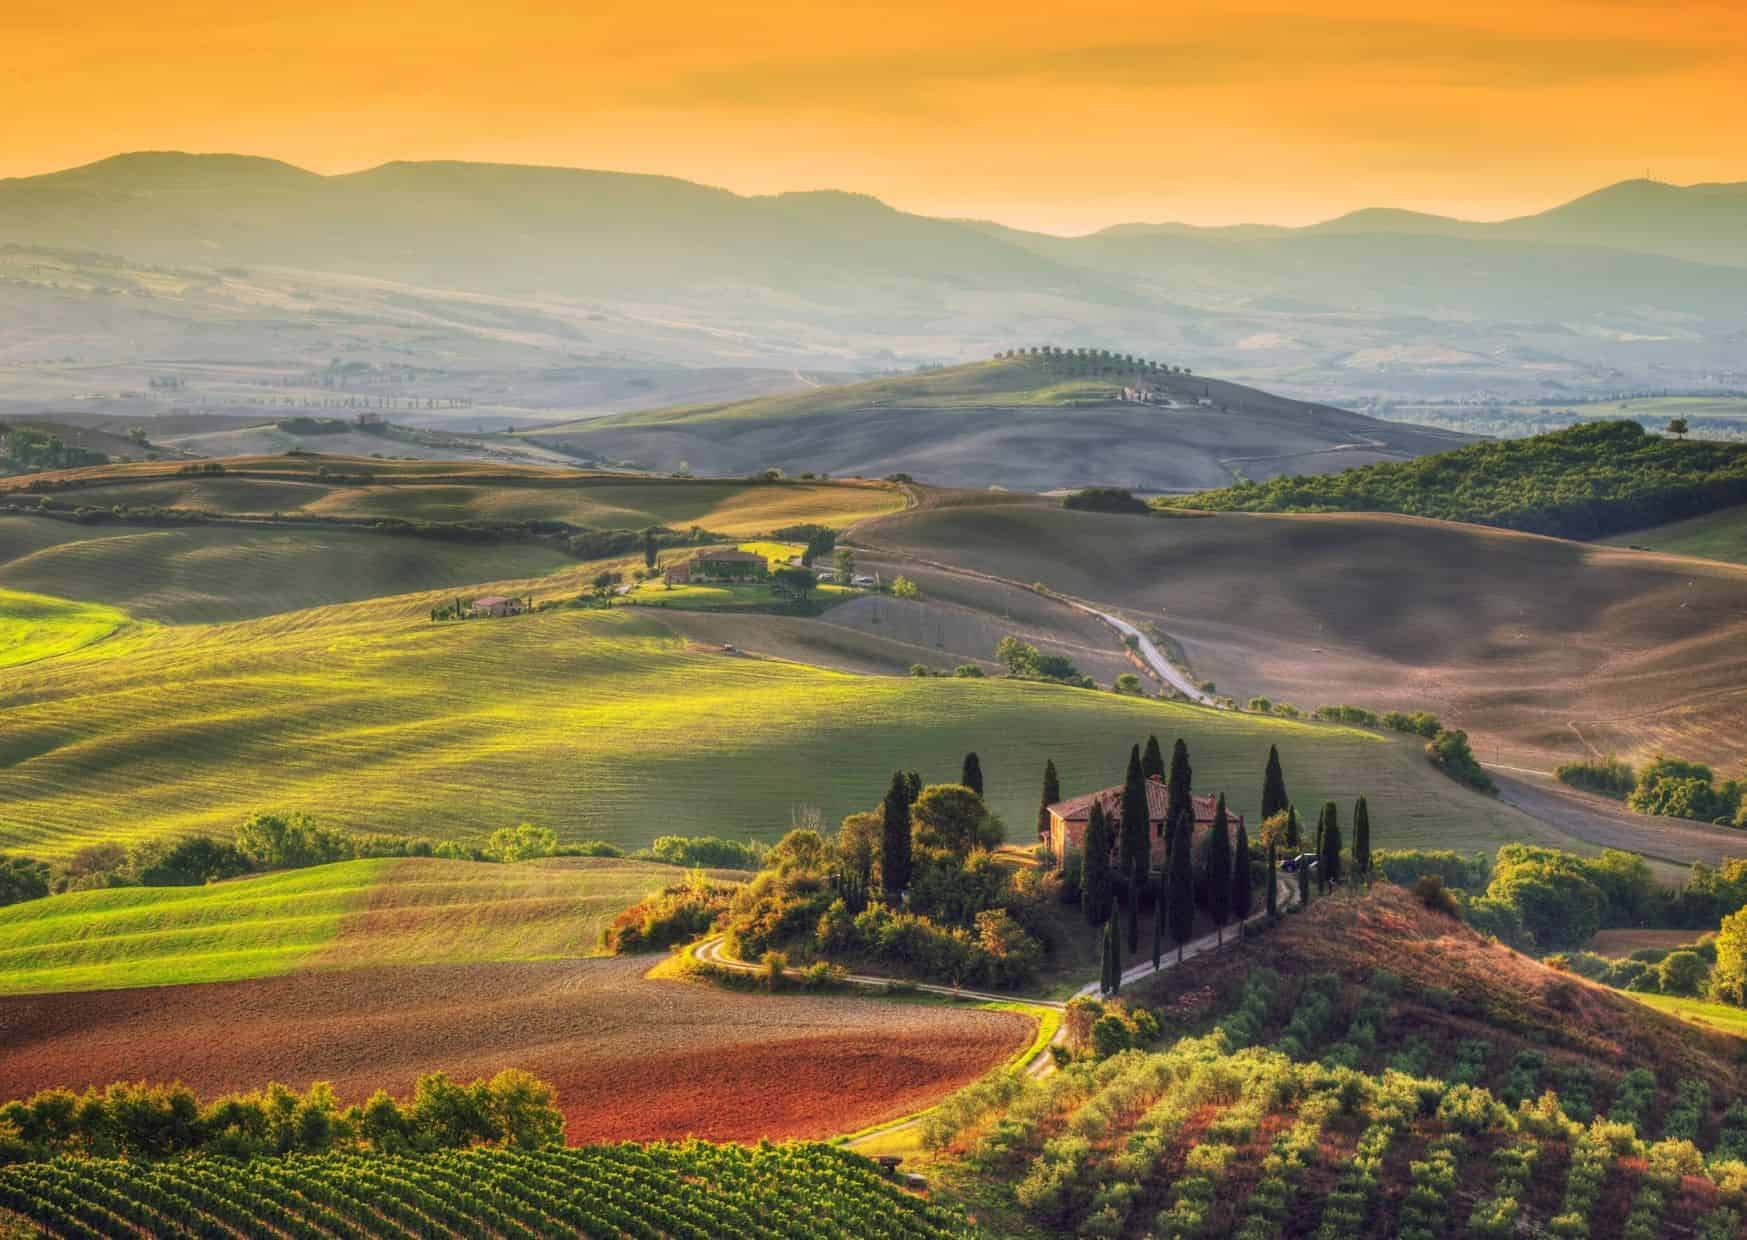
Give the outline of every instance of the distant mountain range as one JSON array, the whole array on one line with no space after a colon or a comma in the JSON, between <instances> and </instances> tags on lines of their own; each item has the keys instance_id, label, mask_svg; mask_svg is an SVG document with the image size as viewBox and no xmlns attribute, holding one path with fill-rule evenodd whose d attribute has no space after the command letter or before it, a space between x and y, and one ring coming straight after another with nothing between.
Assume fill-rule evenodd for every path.
<instances>
[{"instance_id":1,"label":"distant mountain range","mask_svg":"<svg viewBox=\"0 0 1747 1240\"><path fill-rule=\"evenodd\" d=\"M1375 396L1557 395L1747 381L1747 184L1680 186L1628 181L1535 215L1488 224L1378 208L1304 228L1125 225L1076 239L904 213L866 196L831 191L747 197L673 178L581 170L465 163L393 163L350 175L322 176L276 161L245 156L136 153L49 175L0 181L0 246L71 249L277 282L270 309L241 296L235 313L188 309L161 295L153 308L154 354L195 350L200 326L165 335L162 324L177 317L256 323L270 336L301 296L332 338L300 340L296 348L357 354L378 346L371 326L432 295L498 298L490 325L468 324L445 363L532 367L560 356L573 363L873 370L978 357L1015 345L1046 342L1126 349L1316 399L1343 401ZM56 322L81 323L68 289L8 277L0 252L0 329L30 321L35 303L59 299ZM371 305L342 308L300 289L339 278L370 281ZM102 330L83 334L78 357L101 347ZM417 341L399 332L394 348L418 355ZM263 343L259 353L284 354L288 342Z\"/></svg>"}]
</instances>

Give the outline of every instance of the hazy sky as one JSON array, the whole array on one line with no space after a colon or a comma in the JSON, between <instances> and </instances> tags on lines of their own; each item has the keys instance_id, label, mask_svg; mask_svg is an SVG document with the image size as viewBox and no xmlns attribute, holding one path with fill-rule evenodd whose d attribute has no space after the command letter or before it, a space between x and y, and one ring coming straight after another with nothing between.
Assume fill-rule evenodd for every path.
<instances>
[{"instance_id":1,"label":"hazy sky","mask_svg":"<svg viewBox=\"0 0 1747 1240\"><path fill-rule=\"evenodd\" d=\"M1747 0L1552 0L1419 5L1352 0L1315 5L1181 0L1177 3L936 3L447 0L239 5L233 0L0 0L0 175L34 174L133 149L227 150L275 156L322 172L346 171L398 158L461 158L662 172L749 192L828 187L868 191L906 208L1074 232L1125 220L1308 222L1363 205L1395 205L1489 218L1537 209L1615 180L1647 174L1674 182L1747 179Z\"/></svg>"}]
</instances>

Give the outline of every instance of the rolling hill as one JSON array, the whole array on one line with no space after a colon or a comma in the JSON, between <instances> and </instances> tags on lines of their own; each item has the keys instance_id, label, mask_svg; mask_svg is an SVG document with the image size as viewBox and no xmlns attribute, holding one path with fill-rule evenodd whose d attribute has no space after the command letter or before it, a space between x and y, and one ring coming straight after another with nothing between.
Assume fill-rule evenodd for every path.
<instances>
[{"instance_id":1,"label":"rolling hill","mask_svg":"<svg viewBox=\"0 0 1747 1240\"><path fill-rule=\"evenodd\" d=\"M1116 360L1087 363L1056 356L1022 355L899 377L731 404L617 415L523 432L533 442L640 464L664 472L687 465L708 473L733 474L764 468L872 476L903 473L941 485L1042 490L1102 483L1163 492L1223 484L1231 479L1325 470L1443 450L1464 439L1451 433L1377 420L1324 405L1305 404L1218 379L1153 370ZM1122 389L1143 384L1157 392L1158 403L1123 402Z\"/></svg>"},{"instance_id":2,"label":"rolling hill","mask_svg":"<svg viewBox=\"0 0 1747 1240\"><path fill-rule=\"evenodd\" d=\"M932 1113L909 1150L939 1195L967 1206L987 1234L1335 1237L1507 1236L1529 1232L1577 1237L1736 1236L1742 1230L1737 1161L1747 1149L1740 1076L1741 1039L1688 1027L1625 996L1548 968L1488 941L1397 888L1323 899L1266 934L1122 992L1124 1000L1159 1005L1167 1014L1163 1044L1083 1060L1051 1077L974 1086Z\"/></svg>"},{"instance_id":3,"label":"rolling hill","mask_svg":"<svg viewBox=\"0 0 1747 1240\"><path fill-rule=\"evenodd\" d=\"M49 175L0 181L0 287L0 318L19 366L0 394L53 392L168 409L211 397L210 409L246 407L264 383L320 399L312 359L346 358L415 372L393 395L477 398L481 424L525 423L527 411L626 409L642 383L647 405L804 386L794 368L868 372L970 357L1050 339L1186 357L1195 368L1337 404L1368 396L1597 394L1671 385L1710 386L1737 369L1747 249L1739 186L1674 187L1631 181L1537 216L1485 225L1373 210L1303 229L1131 225L1076 239L906 213L861 195L828 191L748 197L672 178L569 169L451 163L398 163L333 177L245 156L138 152ZM147 375L190 380L161 399L144 391ZM222 387L213 363L256 366ZM148 342L146 357L113 349L119 336Z\"/></svg>"},{"instance_id":4,"label":"rolling hill","mask_svg":"<svg viewBox=\"0 0 1747 1240\"><path fill-rule=\"evenodd\" d=\"M558 858L507 865L422 858L384 858L336 863L194 887L124 887L69 893L0 909L0 994L49 993L226 981L315 969L522 961L586 956L596 952L600 933L621 910L682 877L681 871L658 863L602 858Z\"/></svg>"},{"instance_id":5,"label":"rolling hill","mask_svg":"<svg viewBox=\"0 0 1747 1240\"><path fill-rule=\"evenodd\" d=\"M899 564L919 559L1051 588L1117 608L1137 624L1152 623L1182 647L1195 671L1241 701L1258 694L1306 708L1337 702L1408 711L1427 709L1475 735L1481 759L1542 770L1589 753L1690 755L1735 771L1743 756L1737 721L1747 697L1747 666L1737 653L1747 636L1746 575L1741 568L1472 526L1390 515L1221 513L1148 518L1071 512L1040 502L973 502L922 507L861 526L855 537Z\"/></svg>"},{"instance_id":6,"label":"rolling hill","mask_svg":"<svg viewBox=\"0 0 1747 1240\"><path fill-rule=\"evenodd\" d=\"M161 627L109 659L106 644L10 670L0 690L8 727L0 738L0 848L58 856L91 841L230 832L253 809L300 809L345 827L466 839L526 820L557 829L563 839L600 838L635 847L672 832L776 839L801 807L818 807L828 824L875 801L894 767L913 767L933 779L954 772L967 749L981 752L991 803L1020 843L1032 835L1039 773L1052 757L1067 789L1115 780L1128 747L1148 734L1185 735L1196 754L1199 786L1225 788L1241 811L1253 813L1268 744L1277 744L1301 801L1369 795L1381 840L1491 847L1513 838L1568 840L1435 774L1414 744L1355 730L1266 719L1029 682L848 675L689 645L660 623L656 609L558 610L491 622L430 624L426 612L445 595L413 595L226 624Z\"/></svg>"}]
</instances>

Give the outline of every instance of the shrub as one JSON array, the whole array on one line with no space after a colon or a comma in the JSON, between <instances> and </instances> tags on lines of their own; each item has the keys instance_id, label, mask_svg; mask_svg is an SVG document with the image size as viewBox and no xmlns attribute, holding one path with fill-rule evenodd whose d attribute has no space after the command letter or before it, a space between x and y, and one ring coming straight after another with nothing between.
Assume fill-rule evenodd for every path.
<instances>
[{"instance_id":1,"label":"shrub","mask_svg":"<svg viewBox=\"0 0 1747 1240\"><path fill-rule=\"evenodd\" d=\"M1695 996L1701 993L1706 985L1710 970L1698 952L1687 950L1676 950L1662 960L1658 968L1658 977L1661 993L1674 995Z\"/></svg>"},{"instance_id":2,"label":"shrub","mask_svg":"<svg viewBox=\"0 0 1747 1240\"><path fill-rule=\"evenodd\" d=\"M1412 890L1414 895L1428 908L1454 918L1460 918L1460 909L1455 898L1445 887L1442 877L1433 873L1422 876L1414 882Z\"/></svg>"},{"instance_id":3,"label":"shrub","mask_svg":"<svg viewBox=\"0 0 1747 1240\"><path fill-rule=\"evenodd\" d=\"M489 858L506 863L510 863L550 856L557 850L557 836L554 830L525 822L513 828L507 827L496 829L487 839L482 850Z\"/></svg>"},{"instance_id":4,"label":"shrub","mask_svg":"<svg viewBox=\"0 0 1747 1240\"><path fill-rule=\"evenodd\" d=\"M1373 865L1391 882L1401 886L1412 886L1416 880L1425 875L1435 875L1441 878L1444 886L1474 890L1482 890L1488 880L1490 869L1487 857L1481 853L1464 853L1451 850L1411 849L1381 849L1373 852Z\"/></svg>"},{"instance_id":5,"label":"shrub","mask_svg":"<svg viewBox=\"0 0 1747 1240\"><path fill-rule=\"evenodd\" d=\"M1447 730L1440 733L1426 745L1426 753L1432 764L1458 782L1490 794L1496 794L1497 788L1490 776L1486 774L1473 754L1465 731L1458 730L1452 731Z\"/></svg>"},{"instance_id":6,"label":"shrub","mask_svg":"<svg viewBox=\"0 0 1747 1240\"><path fill-rule=\"evenodd\" d=\"M1150 514L1151 508L1127 489L1111 487L1094 487L1074 492L1063 498L1062 505L1063 509L1108 513L1144 515Z\"/></svg>"},{"instance_id":7,"label":"shrub","mask_svg":"<svg viewBox=\"0 0 1747 1240\"><path fill-rule=\"evenodd\" d=\"M684 883L669 886L620 913L602 933L602 947L610 953L617 954L664 948L696 938L712 929L727 912L732 895L737 889L733 884L713 884L699 871L694 871Z\"/></svg>"},{"instance_id":8,"label":"shrub","mask_svg":"<svg viewBox=\"0 0 1747 1240\"><path fill-rule=\"evenodd\" d=\"M1611 755L1596 761L1580 761L1563 764L1555 768L1555 777L1571 786L1621 800L1626 799L1636 786L1637 778L1632 766Z\"/></svg>"},{"instance_id":9,"label":"shrub","mask_svg":"<svg viewBox=\"0 0 1747 1240\"><path fill-rule=\"evenodd\" d=\"M711 836L691 837L668 835L655 838L649 853L655 860L690 867L757 870L762 865L765 849L757 843L723 839Z\"/></svg>"}]
</instances>

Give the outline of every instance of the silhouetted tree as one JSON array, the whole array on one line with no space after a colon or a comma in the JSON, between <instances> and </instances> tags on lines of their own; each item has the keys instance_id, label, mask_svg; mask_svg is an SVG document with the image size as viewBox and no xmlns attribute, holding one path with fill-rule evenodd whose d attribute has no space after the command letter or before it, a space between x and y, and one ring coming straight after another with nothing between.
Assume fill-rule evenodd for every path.
<instances>
[{"instance_id":1,"label":"silhouetted tree","mask_svg":"<svg viewBox=\"0 0 1747 1240\"><path fill-rule=\"evenodd\" d=\"M1261 817L1265 821L1288 807L1289 801L1276 746L1271 744L1265 770Z\"/></svg>"},{"instance_id":2,"label":"silhouetted tree","mask_svg":"<svg viewBox=\"0 0 1747 1240\"><path fill-rule=\"evenodd\" d=\"M883 889L888 897L895 898L907 887L911 876L912 861L910 812L911 800L908 782L903 773L895 771L882 804L881 868Z\"/></svg>"},{"instance_id":3,"label":"silhouetted tree","mask_svg":"<svg viewBox=\"0 0 1747 1240\"><path fill-rule=\"evenodd\" d=\"M1167 784L1167 805L1164 829L1169 831L1183 813L1193 814L1191 799L1192 791L1192 772L1186 743L1179 737L1174 744Z\"/></svg>"},{"instance_id":4,"label":"silhouetted tree","mask_svg":"<svg viewBox=\"0 0 1747 1240\"><path fill-rule=\"evenodd\" d=\"M1354 842L1352 851L1354 875L1361 883L1368 880L1371 868L1370 826L1367 799L1361 795L1355 805L1353 822Z\"/></svg>"},{"instance_id":5,"label":"silhouetted tree","mask_svg":"<svg viewBox=\"0 0 1747 1240\"><path fill-rule=\"evenodd\" d=\"M1142 773L1148 779L1155 777L1164 780L1166 773L1166 769L1159 743L1156 736L1149 735L1142 758Z\"/></svg>"},{"instance_id":6,"label":"silhouetted tree","mask_svg":"<svg viewBox=\"0 0 1747 1240\"><path fill-rule=\"evenodd\" d=\"M1132 922L1138 912L1139 892L1150 856L1151 828L1146 786L1141 766L1140 746L1132 746L1122 793L1120 807L1119 851L1121 872L1129 890L1131 929L1138 933ZM1131 944L1132 951L1138 944Z\"/></svg>"},{"instance_id":7,"label":"silhouetted tree","mask_svg":"<svg viewBox=\"0 0 1747 1240\"><path fill-rule=\"evenodd\" d=\"M1059 781L1056 769L1052 760L1047 760L1042 779L1041 799L1037 819L1038 836L1040 841L1047 840L1050 835L1050 828L1049 806L1061 800Z\"/></svg>"},{"instance_id":8,"label":"silhouetted tree","mask_svg":"<svg viewBox=\"0 0 1747 1240\"><path fill-rule=\"evenodd\" d=\"M1340 881L1342 841L1338 821L1338 809L1333 801L1325 803L1322 816L1323 822L1321 833L1319 870L1322 884L1325 890Z\"/></svg>"},{"instance_id":9,"label":"silhouetted tree","mask_svg":"<svg viewBox=\"0 0 1747 1240\"><path fill-rule=\"evenodd\" d=\"M1104 927L1101 989L1105 994L1116 995L1120 989L1122 971L1119 940L1120 928L1120 908L1111 908L1109 920Z\"/></svg>"},{"instance_id":10,"label":"silhouetted tree","mask_svg":"<svg viewBox=\"0 0 1747 1240\"><path fill-rule=\"evenodd\" d=\"M918 771L910 770L905 773L906 796L909 804L913 805L919 796L924 785L922 778Z\"/></svg>"},{"instance_id":11,"label":"silhouetted tree","mask_svg":"<svg viewBox=\"0 0 1747 1240\"><path fill-rule=\"evenodd\" d=\"M1110 867L1111 841L1109 824L1100 802L1093 801L1086 830L1081 864L1082 906L1088 921L1094 925L1102 924L1109 916L1112 893L1112 879Z\"/></svg>"},{"instance_id":12,"label":"silhouetted tree","mask_svg":"<svg viewBox=\"0 0 1747 1240\"><path fill-rule=\"evenodd\" d=\"M1161 869L1155 888L1155 903L1152 939L1152 958L1154 969L1158 969L1161 961L1168 896L1166 888L1167 874Z\"/></svg>"},{"instance_id":13,"label":"silhouetted tree","mask_svg":"<svg viewBox=\"0 0 1747 1240\"><path fill-rule=\"evenodd\" d=\"M984 787L983 776L978 756L974 751L966 754L963 760L961 782L965 786L970 788L980 796L984 794Z\"/></svg>"},{"instance_id":14,"label":"silhouetted tree","mask_svg":"<svg viewBox=\"0 0 1747 1240\"><path fill-rule=\"evenodd\" d=\"M1182 961L1183 946L1192 935L1194 926L1194 880L1192 860L1193 811L1189 809L1175 817L1167 860L1169 874L1168 899L1171 938L1177 949L1178 961Z\"/></svg>"},{"instance_id":15,"label":"silhouetted tree","mask_svg":"<svg viewBox=\"0 0 1747 1240\"><path fill-rule=\"evenodd\" d=\"M1223 926L1229 918L1232 880L1231 869L1232 855L1229 822L1224 796L1220 793L1208 842L1205 882L1208 894L1208 912L1215 925L1219 943L1223 944Z\"/></svg>"},{"instance_id":16,"label":"silhouetted tree","mask_svg":"<svg viewBox=\"0 0 1747 1240\"><path fill-rule=\"evenodd\" d=\"M1276 887L1277 863L1276 845L1270 841L1267 851L1267 872L1265 882L1265 907L1269 923L1274 922L1278 916Z\"/></svg>"},{"instance_id":17,"label":"silhouetted tree","mask_svg":"<svg viewBox=\"0 0 1747 1240\"><path fill-rule=\"evenodd\" d=\"M1240 823L1238 827L1232 857L1231 912L1240 929L1240 939L1247 933L1245 926L1251 907L1250 850L1245 826Z\"/></svg>"},{"instance_id":18,"label":"silhouetted tree","mask_svg":"<svg viewBox=\"0 0 1747 1240\"><path fill-rule=\"evenodd\" d=\"M646 568L654 568L656 562L658 549L657 541L658 527L650 526L643 531L643 551Z\"/></svg>"},{"instance_id":19,"label":"silhouetted tree","mask_svg":"<svg viewBox=\"0 0 1747 1240\"><path fill-rule=\"evenodd\" d=\"M1302 847L1301 831L1299 822L1294 805L1288 805L1287 811L1288 815L1286 826L1285 841L1287 849L1295 855Z\"/></svg>"}]
</instances>

